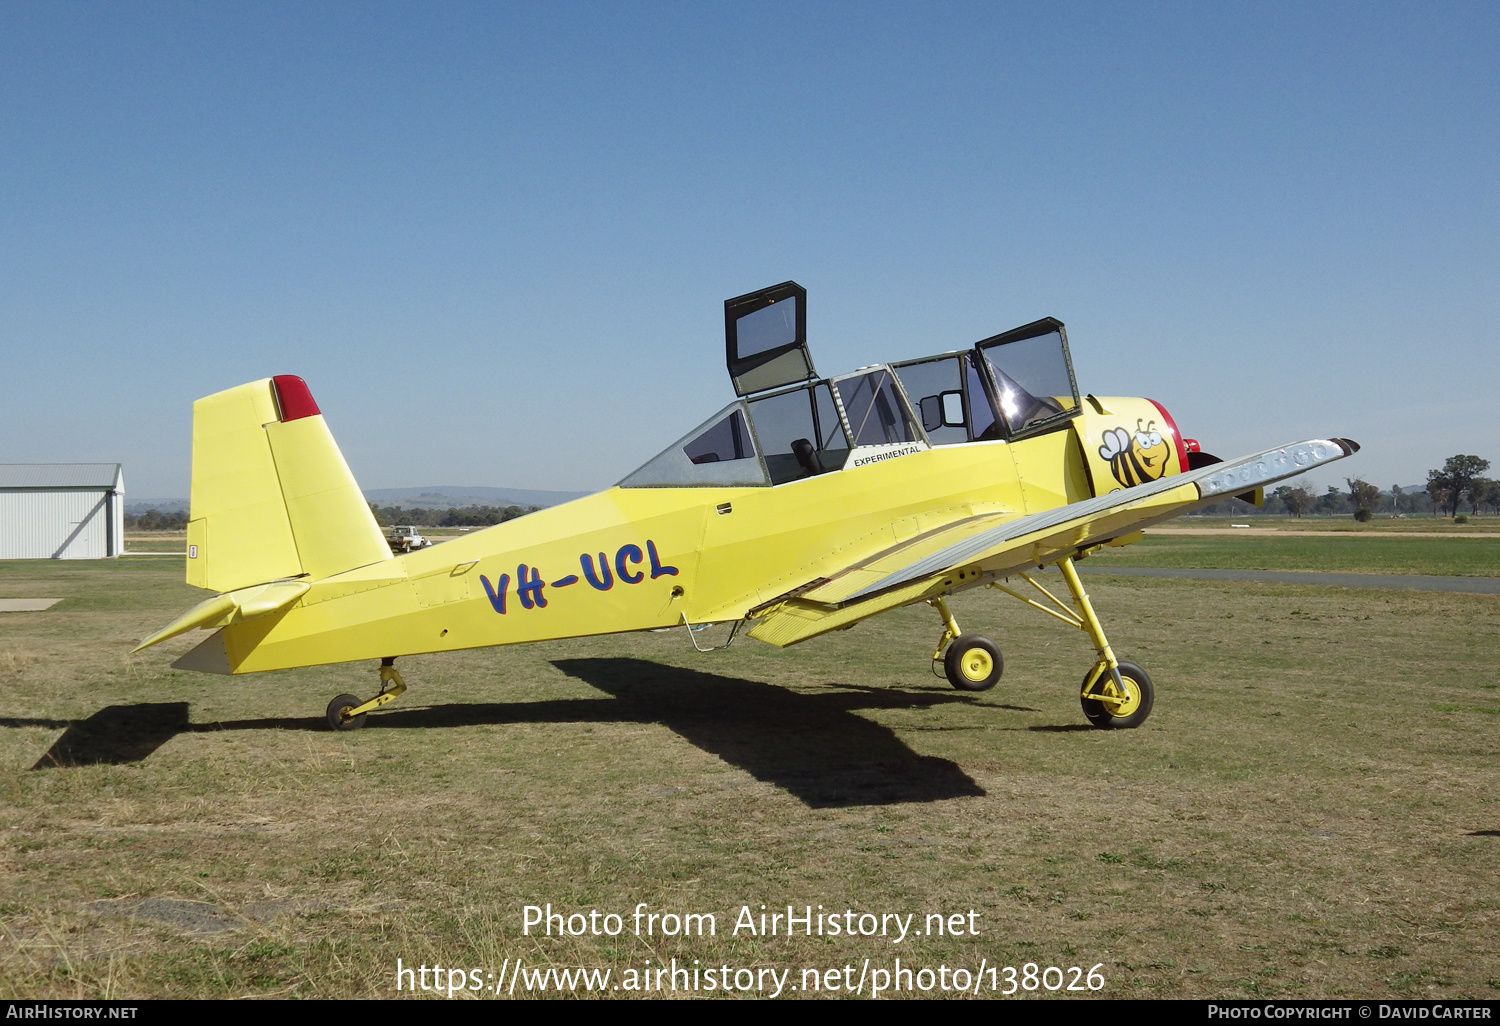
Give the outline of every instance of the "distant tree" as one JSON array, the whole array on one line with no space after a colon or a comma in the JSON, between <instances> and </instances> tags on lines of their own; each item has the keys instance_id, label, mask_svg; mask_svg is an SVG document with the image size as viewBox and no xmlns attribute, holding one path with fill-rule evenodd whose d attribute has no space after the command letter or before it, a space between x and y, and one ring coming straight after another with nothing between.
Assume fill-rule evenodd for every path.
<instances>
[{"instance_id":1,"label":"distant tree","mask_svg":"<svg viewBox=\"0 0 1500 1026\"><path fill-rule=\"evenodd\" d=\"M137 515L125 514L124 525L127 530L160 531L185 530L187 522L188 514L184 511L173 513L163 513L154 509L149 509L143 514Z\"/></svg>"},{"instance_id":2,"label":"distant tree","mask_svg":"<svg viewBox=\"0 0 1500 1026\"><path fill-rule=\"evenodd\" d=\"M1493 509L1500 506L1500 481L1480 477L1473 480L1466 492L1466 496L1471 505L1473 513L1477 515L1482 508Z\"/></svg>"},{"instance_id":3,"label":"distant tree","mask_svg":"<svg viewBox=\"0 0 1500 1026\"><path fill-rule=\"evenodd\" d=\"M1474 480L1491 467L1489 461L1473 455L1456 455L1448 458L1442 469L1429 471L1427 491L1433 498L1435 507L1450 509L1450 516L1457 516L1459 502L1464 498Z\"/></svg>"},{"instance_id":4,"label":"distant tree","mask_svg":"<svg viewBox=\"0 0 1500 1026\"><path fill-rule=\"evenodd\" d=\"M1300 518L1303 514L1313 503L1314 497L1305 487L1284 485L1274 490L1273 495L1282 502L1288 514Z\"/></svg>"},{"instance_id":5,"label":"distant tree","mask_svg":"<svg viewBox=\"0 0 1500 1026\"><path fill-rule=\"evenodd\" d=\"M1316 511L1325 514L1335 514L1344 512L1346 503L1343 492L1334 485L1329 485L1325 493L1316 500Z\"/></svg>"},{"instance_id":6,"label":"distant tree","mask_svg":"<svg viewBox=\"0 0 1500 1026\"><path fill-rule=\"evenodd\" d=\"M417 507L406 509L399 506L381 507L372 504L371 509L380 526L409 525L424 527L479 527L490 526L523 516L540 508L535 506L523 507L514 505L506 507L484 506L450 507L446 509L431 507Z\"/></svg>"},{"instance_id":7,"label":"distant tree","mask_svg":"<svg viewBox=\"0 0 1500 1026\"><path fill-rule=\"evenodd\" d=\"M1357 517L1360 511L1364 511L1368 515L1363 519L1369 519L1368 514L1372 514L1378 507L1379 503L1380 493L1378 488L1360 479L1346 479L1349 491L1350 499Z\"/></svg>"},{"instance_id":8,"label":"distant tree","mask_svg":"<svg viewBox=\"0 0 1500 1026\"><path fill-rule=\"evenodd\" d=\"M1391 499L1393 512L1398 514L1402 512L1401 505L1401 501L1403 497L1403 491L1399 485L1393 485L1391 491Z\"/></svg>"},{"instance_id":9,"label":"distant tree","mask_svg":"<svg viewBox=\"0 0 1500 1026\"><path fill-rule=\"evenodd\" d=\"M1430 496L1435 514L1448 509L1450 497L1453 492L1452 482L1439 470L1433 470L1428 473L1426 493Z\"/></svg>"}]
</instances>

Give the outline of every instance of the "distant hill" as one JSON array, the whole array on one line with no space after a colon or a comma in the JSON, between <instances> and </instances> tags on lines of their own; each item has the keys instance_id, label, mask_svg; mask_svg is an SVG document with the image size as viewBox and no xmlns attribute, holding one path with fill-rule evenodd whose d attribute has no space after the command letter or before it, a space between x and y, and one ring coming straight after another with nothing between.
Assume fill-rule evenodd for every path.
<instances>
[{"instance_id":1,"label":"distant hill","mask_svg":"<svg viewBox=\"0 0 1500 1026\"><path fill-rule=\"evenodd\" d=\"M125 506L124 512L131 515L140 516L153 509L162 513L186 512L189 508L189 500L185 498L149 498L129 501Z\"/></svg>"},{"instance_id":2,"label":"distant hill","mask_svg":"<svg viewBox=\"0 0 1500 1026\"><path fill-rule=\"evenodd\" d=\"M505 506L511 505L549 507L579 498L588 493L581 492L480 487L476 486L429 486L417 488L373 489L363 491L366 499L383 506L435 508L463 507L472 505Z\"/></svg>"}]
</instances>

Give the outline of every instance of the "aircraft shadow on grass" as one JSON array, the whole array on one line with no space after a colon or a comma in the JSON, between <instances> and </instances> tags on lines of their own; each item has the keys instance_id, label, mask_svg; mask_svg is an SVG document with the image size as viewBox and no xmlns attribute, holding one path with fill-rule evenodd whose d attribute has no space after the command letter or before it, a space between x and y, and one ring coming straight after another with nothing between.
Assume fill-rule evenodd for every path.
<instances>
[{"instance_id":1,"label":"aircraft shadow on grass","mask_svg":"<svg viewBox=\"0 0 1500 1026\"><path fill-rule=\"evenodd\" d=\"M0 727L38 727L46 729L66 728L64 732L30 769L34 770L104 764L128 764L142 761L178 734L201 730L204 726L189 723L189 704L185 702L108 705L84 720L33 718L0 718Z\"/></svg>"},{"instance_id":2,"label":"aircraft shadow on grass","mask_svg":"<svg viewBox=\"0 0 1500 1026\"><path fill-rule=\"evenodd\" d=\"M612 697L530 702L451 704L370 715L365 729L420 729L517 723L634 723L663 725L698 747L791 794L812 808L925 802L986 794L954 761L915 753L888 728L856 714L857 709L919 709L975 699L946 689L898 689L840 685L834 690L809 695L762 682L727 677L630 658L592 658L554 661L556 668ZM107 706L83 721L0 718L0 726L67 728L32 769L141 762L177 734L264 729L327 730L323 718L273 718L191 723L187 702Z\"/></svg>"}]
</instances>

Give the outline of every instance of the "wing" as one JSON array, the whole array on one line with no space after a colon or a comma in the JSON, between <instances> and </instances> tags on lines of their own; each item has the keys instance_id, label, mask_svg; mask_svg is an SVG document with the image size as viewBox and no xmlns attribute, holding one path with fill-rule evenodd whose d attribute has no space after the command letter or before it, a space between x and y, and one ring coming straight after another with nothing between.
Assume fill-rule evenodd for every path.
<instances>
[{"instance_id":1,"label":"wing","mask_svg":"<svg viewBox=\"0 0 1500 1026\"><path fill-rule=\"evenodd\" d=\"M753 610L750 636L781 647L833 630L847 627L879 612L1053 562L1235 494L1263 487L1352 454L1359 446L1345 438L1305 441L1116 491L1046 511L1019 517L998 514L976 517L929 531Z\"/></svg>"}]
</instances>

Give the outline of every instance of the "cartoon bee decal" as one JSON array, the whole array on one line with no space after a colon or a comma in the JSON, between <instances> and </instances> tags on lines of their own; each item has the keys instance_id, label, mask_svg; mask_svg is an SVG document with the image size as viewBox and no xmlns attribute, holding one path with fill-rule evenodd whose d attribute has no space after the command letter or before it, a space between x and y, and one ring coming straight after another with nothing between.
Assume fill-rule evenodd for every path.
<instances>
[{"instance_id":1,"label":"cartoon bee decal","mask_svg":"<svg viewBox=\"0 0 1500 1026\"><path fill-rule=\"evenodd\" d=\"M1173 449L1155 426L1155 419L1142 427L1143 418L1137 420L1137 429L1133 434L1122 427L1104 431L1103 443L1098 450L1100 457L1109 462L1113 476L1125 487L1160 479L1164 474Z\"/></svg>"}]
</instances>

